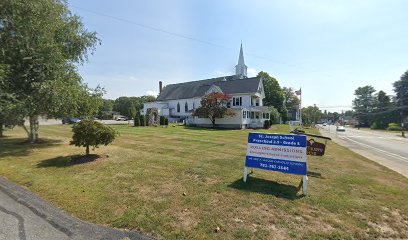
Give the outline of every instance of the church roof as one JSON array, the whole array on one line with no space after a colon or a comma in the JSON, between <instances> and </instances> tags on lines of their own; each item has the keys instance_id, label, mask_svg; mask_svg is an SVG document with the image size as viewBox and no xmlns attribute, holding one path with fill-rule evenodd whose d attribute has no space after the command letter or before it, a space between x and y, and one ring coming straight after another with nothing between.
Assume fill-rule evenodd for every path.
<instances>
[{"instance_id":1,"label":"church roof","mask_svg":"<svg viewBox=\"0 0 408 240\"><path fill-rule=\"evenodd\" d=\"M260 77L246 78L240 78L240 76L234 75L229 76L215 78L175 84L171 84L166 86L157 98L157 101L171 100L178 99L186 99L191 98L200 97L204 96L206 92L213 84L221 88L222 91L227 94L248 93L256 93L258 89L259 83L261 79Z\"/></svg>"}]
</instances>

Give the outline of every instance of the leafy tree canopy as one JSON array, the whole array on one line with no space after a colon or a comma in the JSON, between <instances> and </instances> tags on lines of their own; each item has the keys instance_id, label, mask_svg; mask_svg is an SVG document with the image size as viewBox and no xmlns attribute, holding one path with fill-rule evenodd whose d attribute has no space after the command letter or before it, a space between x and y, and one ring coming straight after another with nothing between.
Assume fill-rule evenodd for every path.
<instances>
[{"instance_id":1,"label":"leafy tree canopy","mask_svg":"<svg viewBox=\"0 0 408 240\"><path fill-rule=\"evenodd\" d=\"M83 120L72 127L73 134L72 141L69 143L78 147L86 147L86 155L89 155L90 152L89 147L97 148L101 145L107 145L113 142L117 134L116 131L107 125L91 120Z\"/></svg>"},{"instance_id":2,"label":"leafy tree canopy","mask_svg":"<svg viewBox=\"0 0 408 240\"><path fill-rule=\"evenodd\" d=\"M94 111L98 102L92 101L101 96L103 92L101 88L91 89L82 83L75 64L82 64L87 60L88 52L93 50L98 41L96 33L87 31L78 16L74 15L69 11L66 1L60 0L38 0L34 1L15 0L11 1L0 1L0 65L6 66L8 70L4 80L8 92L14 96L19 103L20 114L24 117L28 117L30 121L29 139L34 143L38 136L38 116L59 117L69 114L84 115Z\"/></svg>"},{"instance_id":3,"label":"leafy tree canopy","mask_svg":"<svg viewBox=\"0 0 408 240\"><path fill-rule=\"evenodd\" d=\"M280 86L277 80L266 72L262 71L258 73L258 77L262 77L263 81L265 96L263 102L265 106L272 106L276 108L282 116L282 120L285 121L287 120L287 111L284 103L285 95L284 91L283 90Z\"/></svg>"},{"instance_id":4,"label":"leafy tree canopy","mask_svg":"<svg viewBox=\"0 0 408 240\"><path fill-rule=\"evenodd\" d=\"M215 120L216 122L216 118L222 118L228 116L234 116L234 112L231 109L227 108L227 103L231 100L231 96L228 95L224 93L214 92L203 97L201 101L201 105L194 111L192 115L195 116L203 118L209 118L212 123L212 126L215 127L216 125Z\"/></svg>"}]
</instances>

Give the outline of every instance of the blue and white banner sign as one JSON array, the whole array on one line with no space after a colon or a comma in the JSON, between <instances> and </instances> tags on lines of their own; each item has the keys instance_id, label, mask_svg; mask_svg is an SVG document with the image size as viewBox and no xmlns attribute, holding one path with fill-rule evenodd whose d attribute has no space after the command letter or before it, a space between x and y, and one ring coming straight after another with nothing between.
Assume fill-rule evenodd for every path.
<instances>
[{"instance_id":1,"label":"blue and white banner sign","mask_svg":"<svg viewBox=\"0 0 408 240\"><path fill-rule=\"evenodd\" d=\"M257 168L266 170L277 171L285 173L301 175L307 175L306 151L307 143L306 136L296 135L276 134L254 133L249 133L248 139L248 143L245 166L249 168Z\"/></svg>"}]
</instances>

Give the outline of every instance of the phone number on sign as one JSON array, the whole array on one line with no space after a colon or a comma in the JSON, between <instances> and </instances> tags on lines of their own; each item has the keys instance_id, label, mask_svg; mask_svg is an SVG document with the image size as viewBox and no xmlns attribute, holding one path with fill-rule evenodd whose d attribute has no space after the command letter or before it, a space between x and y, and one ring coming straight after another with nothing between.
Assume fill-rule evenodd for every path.
<instances>
[{"instance_id":1,"label":"phone number on sign","mask_svg":"<svg viewBox=\"0 0 408 240\"><path fill-rule=\"evenodd\" d=\"M285 171L289 171L289 167L285 166L276 165L272 164L268 164L260 163L260 166L263 168L276 169Z\"/></svg>"}]
</instances>

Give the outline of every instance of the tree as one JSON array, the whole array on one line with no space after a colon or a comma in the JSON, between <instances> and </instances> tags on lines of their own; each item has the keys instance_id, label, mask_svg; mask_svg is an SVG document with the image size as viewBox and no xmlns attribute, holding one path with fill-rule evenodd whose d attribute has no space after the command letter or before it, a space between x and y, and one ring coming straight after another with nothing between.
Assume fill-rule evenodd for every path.
<instances>
[{"instance_id":1,"label":"tree","mask_svg":"<svg viewBox=\"0 0 408 240\"><path fill-rule=\"evenodd\" d=\"M99 108L98 111L98 117L101 119L112 119L112 115L114 100L107 99L103 99L102 103Z\"/></svg>"},{"instance_id":2,"label":"tree","mask_svg":"<svg viewBox=\"0 0 408 240\"><path fill-rule=\"evenodd\" d=\"M287 120L287 110L284 103L285 97L285 95L277 80L271 76L266 72L262 71L258 73L257 77L262 77L265 95L264 102L263 102L265 106L272 106L276 108L280 114L282 118L283 122Z\"/></svg>"},{"instance_id":3,"label":"tree","mask_svg":"<svg viewBox=\"0 0 408 240\"><path fill-rule=\"evenodd\" d=\"M321 110L319 110L319 108L315 106L309 106L305 108L302 108L302 120L305 125L310 125L315 124L319 121L320 121L322 114Z\"/></svg>"},{"instance_id":4,"label":"tree","mask_svg":"<svg viewBox=\"0 0 408 240\"><path fill-rule=\"evenodd\" d=\"M69 11L66 1L60 0L38 0L34 1L15 0L11 1L0 1L0 65L8 66L9 72L6 76L5 80L8 86L9 93L13 94L16 99L20 104L18 113L29 119L30 129L27 133L30 141L35 142L38 137L38 116L61 117L67 114L79 114L84 109L91 110L99 103L90 101L101 95L100 88L93 90L84 85L81 78L78 74L76 64L83 64L87 59L88 50L93 50L98 41L96 33L87 31L78 16L74 15ZM82 98L89 95L90 98Z\"/></svg>"},{"instance_id":5,"label":"tree","mask_svg":"<svg viewBox=\"0 0 408 240\"><path fill-rule=\"evenodd\" d=\"M141 125L140 120L140 111L137 111L134 117L134 124L135 128L136 126L140 126Z\"/></svg>"},{"instance_id":6,"label":"tree","mask_svg":"<svg viewBox=\"0 0 408 240\"><path fill-rule=\"evenodd\" d=\"M92 146L94 149L99 147L99 145L107 145L113 142L117 134L115 130L108 126L98 122L91 120L83 120L72 127L73 135L70 145L74 145L78 147L86 147L86 155L89 155L90 153L89 147Z\"/></svg>"},{"instance_id":7,"label":"tree","mask_svg":"<svg viewBox=\"0 0 408 240\"><path fill-rule=\"evenodd\" d=\"M356 97L353 101L353 108L356 113L356 116L359 122L360 127L361 126L365 126L369 127L372 121L371 114L374 108L375 102L375 98L373 94L376 90L371 86L363 86L365 87L360 87L356 89L354 94Z\"/></svg>"},{"instance_id":8,"label":"tree","mask_svg":"<svg viewBox=\"0 0 408 240\"><path fill-rule=\"evenodd\" d=\"M289 115L291 115L293 121L293 115L297 115L296 114L299 108L300 101L299 99L292 88L283 87L283 89L282 89L284 93L285 105Z\"/></svg>"},{"instance_id":9,"label":"tree","mask_svg":"<svg viewBox=\"0 0 408 240\"><path fill-rule=\"evenodd\" d=\"M195 110L192 115L195 116L203 118L209 118L212 124L212 127L215 128L216 124L215 125L216 118L222 118L228 116L234 116L235 114L234 113L231 109L227 108L227 104L230 100L232 98L228 95L224 93L217 92L213 92L203 97L201 101L201 106L196 109Z\"/></svg>"},{"instance_id":10,"label":"tree","mask_svg":"<svg viewBox=\"0 0 408 240\"><path fill-rule=\"evenodd\" d=\"M372 122L370 126L373 129L386 129L389 123L394 122L398 120L398 116L396 110L395 112L395 107L390 98L384 91L379 91L375 96L374 103L374 107L372 113Z\"/></svg>"},{"instance_id":11,"label":"tree","mask_svg":"<svg viewBox=\"0 0 408 240\"><path fill-rule=\"evenodd\" d=\"M153 96L130 97L129 97L124 96L117 98L114 102L113 106L113 110L119 112L123 115L129 118L133 118L136 113L136 109L143 109L144 105L144 103L149 102L155 101L156 98Z\"/></svg>"},{"instance_id":12,"label":"tree","mask_svg":"<svg viewBox=\"0 0 408 240\"><path fill-rule=\"evenodd\" d=\"M408 112L408 71L406 71L401 77L398 81L394 82L393 86L394 88L394 92L396 93L396 97L395 98L396 104L399 110L401 123L403 123L407 120Z\"/></svg>"},{"instance_id":13,"label":"tree","mask_svg":"<svg viewBox=\"0 0 408 240\"><path fill-rule=\"evenodd\" d=\"M268 109L270 113L270 119L271 125L274 124L279 123L280 121L280 115L277 109L271 106L272 107L268 107Z\"/></svg>"}]
</instances>

